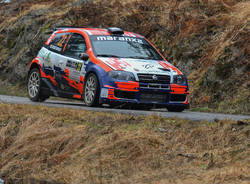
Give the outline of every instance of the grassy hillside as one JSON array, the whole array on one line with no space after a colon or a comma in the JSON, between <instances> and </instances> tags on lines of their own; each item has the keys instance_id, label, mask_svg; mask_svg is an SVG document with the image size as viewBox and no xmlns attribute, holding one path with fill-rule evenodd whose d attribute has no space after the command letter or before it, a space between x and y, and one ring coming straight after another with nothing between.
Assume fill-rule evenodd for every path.
<instances>
[{"instance_id":1,"label":"grassy hillside","mask_svg":"<svg viewBox=\"0 0 250 184\"><path fill-rule=\"evenodd\" d=\"M11 4L4 5L0 5L0 77L2 81L5 81L1 88L6 84L23 85L26 77L28 64L38 51L48 37L47 32L60 25L70 25L88 27L100 27L104 28L112 26L120 27L126 30L133 31L144 35L156 45L169 61L180 68L189 78L192 96L191 101L193 109L235 113L250 113L250 49L250 2L246 0L175 0L171 1L131 0L127 1L109 0L81 1L83 0L41 0L37 1L25 0L13 0Z\"/></svg>"},{"instance_id":2,"label":"grassy hillside","mask_svg":"<svg viewBox=\"0 0 250 184\"><path fill-rule=\"evenodd\" d=\"M207 184L211 183L224 184L245 184L249 182L249 170L250 164L249 159L250 149L249 151L250 127L249 122L218 121L214 122L197 122L175 119L165 119L155 115L147 117L133 116L92 112L80 110L73 110L24 105L12 105L0 104L0 178L5 180L7 184L14 183L22 184L39 183L53 184L74 183L93 183L97 184L108 183L127 183L142 183L169 184L178 183Z\"/></svg>"}]
</instances>

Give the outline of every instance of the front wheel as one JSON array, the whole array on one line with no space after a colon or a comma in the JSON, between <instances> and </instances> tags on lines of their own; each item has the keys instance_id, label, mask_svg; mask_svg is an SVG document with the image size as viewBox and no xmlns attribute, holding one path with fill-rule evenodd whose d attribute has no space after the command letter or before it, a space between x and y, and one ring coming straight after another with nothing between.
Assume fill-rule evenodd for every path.
<instances>
[{"instance_id":1,"label":"front wheel","mask_svg":"<svg viewBox=\"0 0 250 184\"><path fill-rule=\"evenodd\" d=\"M180 112L184 111L185 108L181 106L168 106L167 109L168 111L173 112Z\"/></svg>"},{"instance_id":2,"label":"front wheel","mask_svg":"<svg viewBox=\"0 0 250 184\"><path fill-rule=\"evenodd\" d=\"M33 101L37 102L41 102L46 100L50 96L46 96L42 94L41 85L41 78L39 69L35 68L31 70L29 74L27 87L28 93L29 98Z\"/></svg>"},{"instance_id":3,"label":"front wheel","mask_svg":"<svg viewBox=\"0 0 250 184\"><path fill-rule=\"evenodd\" d=\"M84 87L84 100L86 105L91 107L98 106L99 104L99 99L100 89L98 79L96 75L92 73L90 74L89 74L86 80Z\"/></svg>"}]
</instances>

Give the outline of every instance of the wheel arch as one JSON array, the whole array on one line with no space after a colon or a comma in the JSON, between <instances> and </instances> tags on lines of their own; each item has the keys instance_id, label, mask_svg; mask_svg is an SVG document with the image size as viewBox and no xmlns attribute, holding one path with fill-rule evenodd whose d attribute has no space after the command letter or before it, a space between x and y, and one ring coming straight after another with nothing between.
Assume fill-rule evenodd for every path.
<instances>
[{"instance_id":1,"label":"wheel arch","mask_svg":"<svg viewBox=\"0 0 250 184\"><path fill-rule=\"evenodd\" d=\"M32 69L36 68L40 70L40 65L34 62L30 65L30 67L28 72L28 76L29 75Z\"/></svg>"},{"instance_id":2,"label":"wheel arch","mask_svg":"<svg viewBox=\"0 0 250 184\"><path fill-rule=\"evenodd\" d=\"M90 71L88 71L85 76L84 85L83 83L83 88L85 88L85 86L87 79L90 74L94 74L97 78L99 87L101 90L101 80L96 71L92 70ZM83 93L84 95L84 91L83 89Z\"/></svg>"},{"instance_id":3,"label":"wheel arch","mask_svg":"<svg viewBox=\"0 0 250 184\"><path fill-rule=\"evenodd\" d=\"M40 77L43 78L41 72L42 74L41 66L36 62L32 62L30 65L29 71L28 72L28 76L27 81L28 79L30 74L33 69L38 69L40 73ZM42 79L41 81L41 86L46 87L50 89L48 85L49 84L46 84Z\"/></svg>"},{"instance_id":4,"label":"wheel arch","mask_svg":"<svg viewBox=\"0 0 250 184\"><path fill-rule=\"evenodd\" d=\"M99 83L99 84L101 88L103 84L102 79L102 78L106 73L103 69L98 66L94 64L91 64L88 68L87 66L87 71L84 77L86 79L87 79L88 76L92 73L96 75ZM84 80L84 84L85 86L85 82L86 80Z\"/></svg>"}]
</instances>

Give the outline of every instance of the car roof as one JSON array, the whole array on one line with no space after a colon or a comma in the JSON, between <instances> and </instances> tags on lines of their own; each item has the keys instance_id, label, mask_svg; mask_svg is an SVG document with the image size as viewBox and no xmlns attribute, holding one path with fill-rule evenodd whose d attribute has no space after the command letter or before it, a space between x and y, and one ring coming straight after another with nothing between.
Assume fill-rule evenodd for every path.
<instances>
[{"instance_id":1,"label":"car roof","mask_svg":"<svg viewBox=\"0 0 250 184\"><path fill-rule=\"evenodd\" d=\"M99 35L106 36L111 35L109 31L108 30L108 29L92 28L70 28L64 27L66 28L58 28L57 31L59 32L63 31L72 32L70 31L74 32L75 30L80 31L82 31L88 34L89 35ZM142 38L144 37L136 33L125 31L123 32L125 33L119 36L124 36L135 37ZM118 33L117 35L119 35Z\"/></svg>"}]
</instances>

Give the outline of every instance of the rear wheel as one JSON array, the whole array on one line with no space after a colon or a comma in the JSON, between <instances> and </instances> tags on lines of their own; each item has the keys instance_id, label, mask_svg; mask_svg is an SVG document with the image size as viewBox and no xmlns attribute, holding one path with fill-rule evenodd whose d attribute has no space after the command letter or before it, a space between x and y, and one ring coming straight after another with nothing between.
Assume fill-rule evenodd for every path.
<instances>
[{"instance_id":1,"label":"rear wheel","mask_svg":"<svg viewBox=\"0 0 250 184\"><path fill-rule=\"evenodd\" d=\"M181 106L168 106L167 109L168 111L173 112L180 112L184 111L185 108Z\"/></svg>"},{"instance_id":2,"label":"rear wheel","mask_svg":"<svg viewBox=\"0 0 250 184\"><path fill-rule=\"evenodd\" d=\"M48 95L44 95L42 94L41 85L41 78L39 69L35 68L31 70L29 74L27 87L28 93L29 98L33 101L37 102L41 102L46 100L46 99L50 97Z\"/></svg>"},{"instance_id":3,"label":"rear wheel","mask_svg":"<svg viewBox=\"0 0 250 184\"><path fill-rule=\"evenodd\" d=\"M93 73L92 73L88 75L84 86L84 100L86 105L92 107L97 106L99 105L99 101L100 89L98 80L97 76Z\"/></svg>"}]
</instances>

